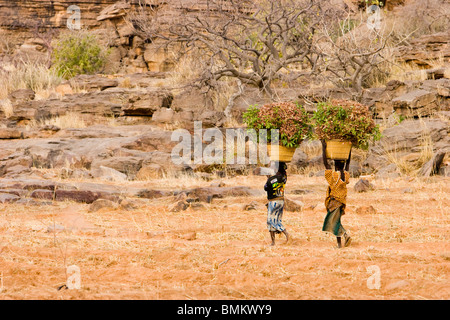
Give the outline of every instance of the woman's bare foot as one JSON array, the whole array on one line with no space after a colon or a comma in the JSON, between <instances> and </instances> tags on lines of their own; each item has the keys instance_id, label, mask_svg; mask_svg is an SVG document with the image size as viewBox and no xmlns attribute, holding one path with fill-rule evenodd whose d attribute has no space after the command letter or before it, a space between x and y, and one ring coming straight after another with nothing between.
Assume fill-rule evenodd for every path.
<instances>
[{"instance_id":1,"label":"woman's bare foot","mask_svg":"<svg viewBox=\"0 0 450 320\"><path fill-rule=\"evenodd\" d=\"M345 232L344 236L345 240L344 246L347 247L350 245L352 240L350 236L348 236Z\"/></svg>"},{"instance_id":2,"label":"woman's bare foot","mask_svg":"<svg viewBox=\"0 0 450 320\"><path fill-rule=\"evenodd\" d=\"M337 241L337 246L338 248L342 248L341 239L341 237L336 237Z\"/></svg>"},{"instance_id":3,"label":"woman's bare foot","mask_svg":"<svg viewBox=\"0 0 450 320\"><path fill-rule=\"evenodd\" d=\"M290 236L288 232L286 231L288 230L284 230L283 232L286 237L286 243L288 243L290 239Z\"/></svg>"},{"instance_id":4,"label":"woman's bare foot","mask_svg":"<svg viewBox=\"0 0 450 320\"><path fill-rule=\"evenodd\" d=\"M271 246L273 246L275 245L275 232L271 231L270 230L271 241L272 239Z\"/></svg>"}]
</instances>

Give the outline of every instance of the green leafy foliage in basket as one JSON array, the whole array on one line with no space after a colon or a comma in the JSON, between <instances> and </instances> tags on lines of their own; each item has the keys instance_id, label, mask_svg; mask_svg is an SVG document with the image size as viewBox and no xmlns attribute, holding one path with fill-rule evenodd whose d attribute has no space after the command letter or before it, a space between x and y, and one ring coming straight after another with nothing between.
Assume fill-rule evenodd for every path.
<instances>
[{"instance_id":1,"label":"green leafy foliage in basket","mask_svg":"<svg viewBox=\"0 0 450 320\"><path fill-rule=\"evenodd\" d=\"M330 140L337 139L350 141L353 147L361 149L367 149L371 141L375 141L381 138L379 127L375 122L371 113L368 107L357 102L349 100L333 100L331 101L318 103L317 108L312 118L312 123L314 127L314 137L325 140Z\"/></svg>"}]
</instances>

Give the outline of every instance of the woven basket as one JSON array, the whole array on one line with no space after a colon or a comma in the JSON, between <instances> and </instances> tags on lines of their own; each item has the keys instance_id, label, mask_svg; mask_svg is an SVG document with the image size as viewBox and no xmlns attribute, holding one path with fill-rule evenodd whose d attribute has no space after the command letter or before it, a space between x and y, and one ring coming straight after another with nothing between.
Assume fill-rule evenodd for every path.
<instances>
[{"instance_id":1,"label":"woven basket","mask_svg":"<svg viewBox=\"0 0 450 320\"><path fill-rule=\"evenodd\" d=\"M351 149L352 147L352 143L348 141L342 140L328 140L330 141L326 141L326 154L327 158L335 160L347 160Z\"/></svg>"},{"instance_id":2,"label":"woven basket","mask_svg":"<svg viewBox=\"0 0 450 320\"><path fill-rule=\"evenodd\" d=\"M268 143L267 147L269 154L271 160L274 161L285 162L289 162L291 161L296 149L295 147L290 148L280 145L278 147L278 156L276 153L276 149L272 152L270 143L269 145Z\"/></svg>"}]
</instances>

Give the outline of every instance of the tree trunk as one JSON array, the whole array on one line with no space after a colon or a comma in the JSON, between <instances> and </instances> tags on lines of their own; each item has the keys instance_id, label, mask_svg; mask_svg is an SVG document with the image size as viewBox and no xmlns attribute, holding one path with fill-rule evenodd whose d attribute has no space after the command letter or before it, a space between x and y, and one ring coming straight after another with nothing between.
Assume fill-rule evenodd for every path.
<instances>
[{"instance_id":1,"label":"tree trunk","mask_svg":"<svg viewBox=\"0 0 450 320\"><path fill-rule=\"evenodd\" d=\"M231 112L234 105L234 101L240 96L241 96L244 90L244 87L241 80L239 79L237 79L237 92L234 93L230 98L228 102L228 104L224 111L225 117L226 115L227 120L231 120L232 116Z\"/></svg>"}]
</instances>

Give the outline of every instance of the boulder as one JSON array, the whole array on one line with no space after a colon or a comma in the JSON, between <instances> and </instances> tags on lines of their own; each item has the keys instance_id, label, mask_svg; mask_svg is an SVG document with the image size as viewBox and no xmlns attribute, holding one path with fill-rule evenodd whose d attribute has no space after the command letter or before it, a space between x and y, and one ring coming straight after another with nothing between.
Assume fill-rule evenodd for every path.
<instances>
[{"instance_id":1,"label":"boulder","mask_svg":"<svg viewBox=\"0 0 450 320\"><path fill-rule=\"evenodd\" d=\"M5 173L5 177L15 177L21 174L28 174L32 171L31 170L29 166L17 165L15 166L13 166L6 168Z\"/></svg>"},{"instance_id":2,"label":"boulder","mask_svg":"<svg viewBox=\"0 0 450 320\"><path fill-rule=\"evenodd\" d=\"M195 211L203 210L203 209L207 208L203 203L193 202L194 203L190 203L190 208Z\"/></svg>"},{"instance_id":3,"label":"boulder","mask_svg":"<svg viewBox=\"0 0 450 320\"><path fill-rule=\"evenodd\" d=\"M129 179L134 179L137 173L141 169L143 158L136 157L130 156L117 156L119 157L114 157L103 159L96 159L91 163L92 168L108 167L118 171L126 175Z\"/></svg>"},{"instance_id":4,"label":"boulder","mask_svg":"<svg viewBox=\"0 0 450 320\"><path fill-rule=\"evenodd\" d=\"M67 81L65 82L64 82L55 87L55 92L61 96L72 94L74 94L74 91L70 84L71 83Z\"/></svg>"},{"instance_id":5,"label":"boulder","mask_svg":"<svg viewBox=\"0 0 450 320\"><path fill-rule=\"evenodd\" d=\"M289 165L299 169L301 168L305 168L308 164L307 160L308 158L308 156L299 148L298 147L295 151L295 152Z\"/></svg>"},{"instance_id":6,"label":"boulder","mask_svg":"<svg viewBox=\"0 0 450 320\"><path fill-rule=\"evenodd\" d=\"M160 108L154 112L152 116L152 120L156 123L172 123L173 121L174 116L175 112L170 108Z\"/></svg>"},{"instance_id":7,"label":"boulder","mask_svg":"<svg viewBox=\"0 0 450 320\"><path fill-rule=\"evenodd\" d=\"M13 103L15 103L27 101L34 100L35 96L35 92L33 90L29 89L19 89L12 92L8 95L9 100Z\"/></svg>"},{"instance_id":8,"label":"boulder","mask_svg":"<svg viewBox=\"0 0 450 320\"><path fill-rule=\"evenodd\" d=\"M127 38L135 35L136 33L136 31L132 24L124 23L117 27L117 32L120 38ZM133 47L137 47L136 44L137 41L134 38L141 38L137 36L135 37L133 37L133 42L134 42Z\"/></svg>"},{"instance_id":9,"label":"boulder","mask_svg":"<svg viewBox=\"0 0 450 320\"><path fill-rule=\"evenodd\" d=\"M197 239L197 235L195 231L189 231L191 232L186 232L180 235L179 237L185 240L191 241Z\"/></svg>"},{"instance_id":10,"label":"boulder","mask_svg":"<svg viewBox=\"0 0 450 320\"><path fill-rule=\"evenodd\" d=\"M369 206L358 206L355 211L356 214L375 214L377 213L376 209L372 206L371 205Z\"/></svg>"},{"instance_id":11,"label":"boulder","mask_svg":"<svg viewBox=\"0 0 450 320\"><path fill-rule=\"evenodd\" d=\"M374 190L374 187L372 183L365 179L361 179L355 184L354 189L355 191L359 193L366 192L373 190Z\"/></svg>"},{"instance_id":12,"label":"boulder","mask_svg":"<svg viewBox=\"0 0 450 320\"><path fill-rule=\"evenodd\" d=\"M62 201L72 201L84 203L91 203L98 199L102 198L116 201L119 196L111 192L106 192L98 190L81 189L79 190L70 190L58 189L54 190L40 189L36 189L31 192L30 196L31 198L40 199Z\"/></svg>"},{"instance_id":13,"label":"boulder","mask_svg":"<svg viewBox=\"0 0 450 320\"><path fill-rule=\"evenodd\" d=\"M286 211L295 212L300 212L302 211L304 206L303 202L285 197L284 200L284 208Z\"/></svg>"},{"instance_id":14,"label":"boulder","mask_svg":"<svg viewBox=\"0 0 450 320\"><path fill-rule=\"evenodd\" d=\"M324 170L325 168L323 163L323 159L322 155L319 155L309 159L308 162L308 166L315 168L319 170Z\"/></svg>"},{"instance_id":15,"label":"boulder","mask_svg":"<svg viewBox=\"0 0 450 320\"><path fill-rule=\"evenodd\" d=\"M161 178L165 175L166 171L163 166L160 165L155 163L151 163L140 168L136 175L136 179L138 180L142 180L155 179Z\"/></svg>"},{"instance_id":16,"label":"boulder","mask_svg":"<svg viewBox=\"0 0 450 320\"><path fill-rule=\"evenodd\" d=\"M183 111L176 112L174 113L173 118L174 123L178 123L186 125L192 123L194 118L194 113L193 111L185 110L181 110Z\"/></svg>"},{"instance_id":17,"label":"boulder","mask_svg":"<svg viewBox=\"0 0 450 320\"><path fill-rule=\"evenodd\" d=\"M225 116L224 112L216 111L214 111L210 110L212 111L206 111L202 112L199 116L197 116L195 120L203 122L202 123L203 128L214 127L220 127L224 125L226 120L226 116Z\"/></svg>"},{"instance_id":18,"label":"boulder","mask_svg":"<svg viewBox=\"0 0 450 320\"><path fill-rule=\"evenodd\" d=\"M118 197L113 194L109 195L102 192L91 190L61 190L57 189L55 192L55 201L63 201L67 200L72 201L86 203L92 203L96 200L100 198L108 198L116 200Z\"/></svg>"},{"instance_id":19,"label":"boulder","mask_svg":"<svg viewBox=\"0 0 450 320\"><path fill-rule=\"evenodd\" d=\"M170 196L174 194L174 192L159 190L149 189L145 189L138 192L137 196L141 198L152 199Z\"/></svg>"},{"instance_id":20,"label":"boulder","mask_svg":"<svg viewBox=\"0 0 450 320\"><path fill-rule=\"evenodd\" d=\"M439 68L435 68L427 69L426 71L427 79L434 80L440 79L445 77L446 68L445 67L441 67Z\"/></svg>"},{"instance_id":21,"label":"boulder","mask_svg":"<svg viewBox=\"0 0 450 320\"><path fill-rule=\"evenodd\" d=\"M101 180L112 181L126 181L127 179L127 175L112 168L100 165L98 168L95 168L91 170L91 176L95 178L97 178Z\"/></svg>"},{"instance_id":22,"label":"boulder","mask_svg":"<svg viewBox=\"0 0 450 320\"><path fill-rule=\"evenodd\" d=\"M195 111L194 107L207 107L207 98L205 94L199 89L194 88L190 88L182 91L173 95L173 101L171 107L177 112L184 110L187 111ZM248 101L247 106L248 108Z\"/></svg>"},{"instance_id":23,"label":"boulder","mask_svg":"<svg viewBox=\"0 0 450 320\"><path fill-rule=\"evenodd\" d=\"M144 152L159 151L165 153L171 154L172 150L178 143L177 141L172 141L171 139L172 133L168 131L156 130L152 130L142 134L132 140L131 142L122 144L122 148L135 150L139 150Z\"/></svg>"},{"instance_id":24,"label":"boulder","mask_svg":"<svg viewBox=\"0 0 450 320\"><path fill-rule=\"evenodd\" d=\"M437 151L428 162L423 165L419 172L419 175L424 177L433 175L438 173L440 169L441 165L446 154L446 152L442 151Z\"/></svg>"},{"instance_id":25,"label":"boulder","mask_svg":"<svg viewBox=\"0 0 450 320\"><path fill-rule=\"evenodd\" d=\"M110 200L104 199L97 199L90 204L88 211L91 212L96 212L102 209L113 210L118 208L118 204L117 203Z\"/></svg>"},{"instance_id":26,"label":"boulder","mask_svg":"<svg viewBox=\"0 0 450 320\"><path fill-rule=\"evenodd\" d=\"M33 194L33 191L39 191L34 194L34 198L39 198L50 199L54 196L58 200L63 200L65 199L89 203L94 201L99 198L107 199L113 201L117 201L121 197L136 197L142 192L141 188L131 186L115 185L100 183L75 182L65 183L52 181L41 179L34 179L27 177L13 178L15 179L5 178L0 179L0 190L19 190L21 192ZM83 197L89 200L84 202Z\"/></svg>"},{"instance_id":27,"label":"boulder","mask_svg":"<svg viewBox=\"0 0 450 320\"><path fill-rule=\"evenodd\" d=\"M23 132L19 131L18 129L10 128L0 128L0 139L23 139L24 137L24 136Z\"/></svg>"},{"instance_id":28,"label":"boulder","mask_svg":"<svg viewBox=\"0 0 450 320\"><path fill-rule=\"evenodd\" d=\"M400 177L401 174L399 169L396 164L392 163L378 170L375 176L378 179L394 179L398 177Z\"/></svg>"},{"instance_id":29,"label":"boulder","mask_svg":"<svg viewBox=\"0 0 450 320\"><path fill-rule=\"evenodd\" d=\"M439 171L438 174L441 176L446 177L450 177L450 166L448 165L444 166L442 166Z\"/></svg>"},{"instance_id":30,"label":"boulder","mask_svg":"<svg viewBox=\"0 0 450 320\"><path fill-rule=\"evenodd\" d=\"M20 196L14 194L8 193L4 193L0 192L0 203L8 203L15 202L20 199Z\"/></svg>"},{"instance_id":31,"label":"boulder","mask_svg":"<svg viewBox=\"0 0 450 320\"><path fill-rule=\"evenodd\" d=\"M350 163L349 170L350 176L354 178L359 177L362 173L362 166L359 161L353 160Z\"/></svg>"},{"instance_id":32,"label":"boulder","mask_svg":"<svg viewBox=\"0 0 450 320\"><path fill-rule=\"evenodd\" d=\"M408 117L427 116L431 114L437 107L436 103L437 95L433 92L421 89L419 89L407 93L396 98L392 99L393 107L396 113L403 116Z\"/></svg>"},{"instance_id":33,"label":"boulder","mask_svg":"<svg viewBox=\"0 0 450 320\"><path fill-rule=\"evenodd\" d=\"M186 210L189 206L189 205L190 204L183 200L180 200L168 206L168 211L171 212L178 212Z\"/></svg>"},{"instance_id":34,"label":"boulder","mask_svg":"<svg viewBox=\"0 0 450 320\"><path fill-rule=\"evenodd\" d=\"M152 116L155 112L161 108L170 108L172 103L173 98L172 94L164 90L159 89L155 90L148 90L143 93L136 94L130 94L128 98L128 104L127 104L121 108L121 116Z\"/></svg>"},{"instance_id":35,"label":"boulder","mask_svg":"<svg viewBox=\"0 0 450 320\"><path fill-rule=\"evenodd\" d=\"M124 199L120 201L120 209L128 211L133 210L135 210L145 205L145 203L143 200L137 199Z\"/></svg>"},{"instance_id":36,"label":"boulder","mask_svg":"<svg viewBox=\"0 0 450 320\"><path fill-rule=\"evenodd\" d=\"M27 192L23 190L17 189L0 189L0 193L5 194L10 194L15 195L19 197L24 196Z\"/></svg>"},{"instance_id":37,"label":"boulder","mask_svg":"<svg viewBox=\"0 0 450 320\"><path fill-rule=\"evenodd\" d=\"M443 59L448 59L450 56L450 43L449 30L432 34L427 34L411 40L408 44L397 48L397 54L398 60L408 63L414 63L421 67L428 68L432 68L433 61L440 58Z\"/></svg>"},{"instance_id":38,"label":"boulder","mask_svg":"<svg viewBox=\"0 0 450 320\"><path fill-rule=\"evenodd\" d=\"M244 205L244 210L247 211L254 210L258 210L259 206L257 201L253 201L248 204Z\"/></svg>"},{"instance_id":39,"label":"boulder","mask_svg":"<svg viewBox=\"0 0 450 320\"><path fill-rule=\"evenodd\" d=\"M130 9L131 7L130 3L128 3L124 1L118 1L112 5L108 6L102 10L100 12L96 19L99 21L101 21L109 19L116 19L125 16Z\"/></svg>"},{"instance_id":40,"label":"boulder","mask_svg":"<svg viewBox=\"0 0 450 320\"><path fill-rule=\"evenodd\" d=\"M35 189L37 190L33 190L30 195L31 198L38 199L53 200L54 196L54 191L50 190L42 189Z\"/></svg>"},{"instance_id":41,"label":"boulder","mask_svg":"<svg viewBox=\"0 0 450 320\"><path fill-rule=\"evenodd\" d=\"M214 198L236 197L249 196L259 196L263 194L263 191L256 190L243 186L237 186L233 187L200 187L188 190L186 190L186 194L190 197L198 198L200 201L204 202L211 203Z\"/></svg>"},{"instance_id":42,"label":"boulder","mask_svg":"<svg viewBox=\"0 0 450 320\"><path fill-rule=\"evenodd\" d=\"M440 78L442 79L434 80L426 80L422 82L419 88L425 90L431 91L436 93L436 94L442 98L448 98L450 95L450 79L446 78ZM441 103L443 102L441 99Z\"/></svg>"},{"instance_id":43,"label":"boulder","mask_svg":"<svg viewBox=\"0 0 450 320\"><path fill-rule=\"evenodd\" d=\"M101 91L111 87L117 87L119 82L115 79L112 79L104 76L98 75L91 75L81 74L83 75L78 75L74 77L69 80L70 86L73 88L85 90L90 91L94 91L99 90Z\"/></svg>"}]
</instances>

